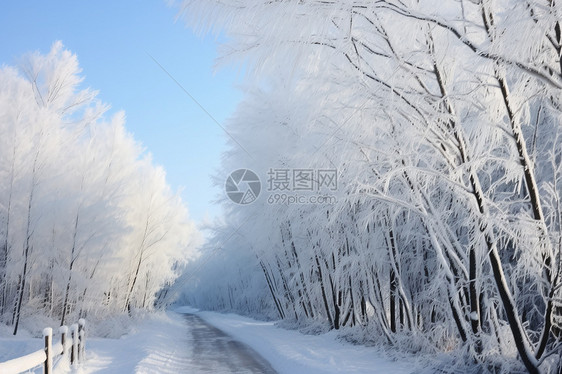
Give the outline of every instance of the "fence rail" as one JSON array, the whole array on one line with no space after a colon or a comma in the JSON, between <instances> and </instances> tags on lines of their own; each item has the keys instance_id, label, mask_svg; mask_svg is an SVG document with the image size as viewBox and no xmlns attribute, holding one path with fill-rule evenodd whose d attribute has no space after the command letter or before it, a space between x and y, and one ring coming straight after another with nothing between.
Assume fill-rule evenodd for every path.
<instances>
[{"instance_id":1,"label":"fence rail","mask_svg":"<svg viewBox=\"0 0 562 374\"><path fill-rule=\"evenodd\" d=\"M42 366L44 374L53 374L53 358L59 358L59 363L63 360L68 360L72 366L85 358L85 347L86 323L84 319L80 319L77 324L70 325L70 336L68 336L69 330L67 326L60 326L59 331L61 337L59 342L53 345L52 340L52 328L46 328L43 330L44 344L44 348L29 354L0 363L0 373L5 374L15 374L27 371Z\"/></svg>"}]
</instances>

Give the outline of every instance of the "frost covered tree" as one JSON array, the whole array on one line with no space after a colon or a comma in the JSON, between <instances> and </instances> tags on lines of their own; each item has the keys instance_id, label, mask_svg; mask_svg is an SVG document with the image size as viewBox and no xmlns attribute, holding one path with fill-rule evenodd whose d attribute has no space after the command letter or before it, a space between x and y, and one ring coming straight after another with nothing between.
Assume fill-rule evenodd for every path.
<instances>
[{"instance_id":1,"label":"frost covered tree","mask_svg":"<svg viewBox=\"0 0 562 374\"><path fill-rule=\"evenodd\" d=\"M0 186L0 312L0 321L12 326L15 336L21 321L32 315L42 315L65 324L70 319L86 316L95 320L123 312L124 305L136 308L152 309L160 290L170 286L180 274L198 240L197 233L180 198L172 192L166 182L163 170L153 164L150 157L124 128L124 114L118 113L108 120L103 115L109 108L96 98L96 92L81 88L82 79L77 57L56 41L48 54L33 53L25 56L18 67L5 66L0 69L0 123L1 130L0 171L3 182Z\"/></svg>"},{"instance_id":2,"label":"frost covered tree","mask_svg":"<svg viewBox=\"0 0 562 374\"><path fill-rule=\"evenodd\" d=\"M212 29L226 33L223 59L245 63L253 86L230 123L229 132L236 140L225 156L223 174L245 166L265 177L269 168L338 168L339 178L336 204L278 206L259 199L251 206L236 207L224 200L227 222L219 225L216 236L233 264L240 264L241 275L232 270L226 284L242 302L225 302L231 298L219 279L203 281L187 293L202 306L265 314L307 325L337 329L360 325L371 331L372 337L410 350L447 351L453 348L488 370L498 366L507 372L520 365L530 373L555 372L562 367L560 347L560 265L559 188L558 147L562 81L560 11L558 3L531 1L447 1L280 1L276 2L196 1L182 1L182 13L188 22L204 31ZM253 302L247 283L262 281L257 295L269 294L270 302L264 306ZM216 297L199 298L209 281L215 285ZM210 261L202 265L206 273L218 262ZM255 258L250 271L246 256Z\"/></svg>"}]
</instances>

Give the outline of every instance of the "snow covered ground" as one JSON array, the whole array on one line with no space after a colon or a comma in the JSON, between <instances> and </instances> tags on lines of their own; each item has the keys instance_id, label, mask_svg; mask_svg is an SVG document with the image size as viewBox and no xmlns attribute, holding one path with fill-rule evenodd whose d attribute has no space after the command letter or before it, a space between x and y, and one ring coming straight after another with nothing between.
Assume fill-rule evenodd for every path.
<instances>
[{"instance_id":1,"label":"snow covered ground","mask_svg":"<svg viewBox=\"0 0 562 374\"><path fill-rule=\"evenodd\" d=\"M395 362L384 358L375 348L356 346L339 341L334 333L319 335L304 335L296 331L290 331L276 327L273 322L258 321L236 315L197 311L186 306L173 312L157 314L144 320L129 334L119 339L105 339L91 338L87 340L87 361L75 370L63 369L62 373L90 374L158 373L169 374L198 372L197 366L192 359L194 341L182 312L194 313L216 327L251 347L270 363L279 374L352 373L408 374L414 372L415 362ZM42 344L41 339L24 338L20 339L2 338L0 342L0 362L16 356L20 356L41 348Z\"/></svg>"}]
</instances>

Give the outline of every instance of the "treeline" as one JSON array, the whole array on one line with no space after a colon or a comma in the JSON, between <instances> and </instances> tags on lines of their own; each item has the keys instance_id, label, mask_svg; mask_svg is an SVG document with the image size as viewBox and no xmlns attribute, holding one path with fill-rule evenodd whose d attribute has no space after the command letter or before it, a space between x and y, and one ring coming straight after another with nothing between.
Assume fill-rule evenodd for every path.
<instances>
[{"instance_id":1,"label":"treeline","mask_svg":"<svg viewBox=\"0 0 562 374\"><path fill-rule=\"evenodd\" d=\"M562 303L560 287L560 260L562 245L562 149L561 145L562 65L561 5L552 1L273 1L183 1L184 17L198 28L220 30L226 34L225 59L245 62L251 88L227 129L233 141L224 159L222 180L235 169L249 168L262 177L262 195L251 205L238 206L224 198L225 222L218 225L199 273L199 282L186 291L187 298L195 305L293 321L302 327L320 325L330 329L359 327L366 339L381 341L416 352L450 352L464 359L452 360L464 370L500 372L558 372L562 370L561 351ZM268 184L271 169L338 169L338 183L335 204L276 204Z\"/></svg>"},{"instance_id":2,"label":"treeline","mask_svg":"<svg viewBox=\"0 0 562 374\"><path fill-rule=\"evenodd\" d=\"M173 193L166 183L164 169L154 165L139 143L124 129L124 113L115 114L110 120L103 119L108 107L96 99L96 91L79 88L82 81L77 58L57 41L48 54L33 53L25 56L17 67L2 66L0 73L0 323L12 326L14 336L21 321L42 316L64 324L79 317L86 317L99 320L139 308L149 309L169 303L171 295L169 289L188 259L197 235L179 196Z\"/></svg>"}]
</instances>

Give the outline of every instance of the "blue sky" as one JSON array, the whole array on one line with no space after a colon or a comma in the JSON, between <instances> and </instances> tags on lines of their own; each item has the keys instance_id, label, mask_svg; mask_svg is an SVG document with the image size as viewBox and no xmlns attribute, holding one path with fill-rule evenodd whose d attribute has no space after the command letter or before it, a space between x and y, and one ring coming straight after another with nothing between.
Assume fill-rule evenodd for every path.
<instances>
[{"instance_id":1,"label":"blue sky","mask_svg":"<svg viewBox=\"0 0 562 374\"><path fill-rule=\"evenodd\" d=\"M111 113L123 109L127 116L126 126L153 156L154 162L166 168L168 180L173 189L183 188L182 195L188 206L192 218L198 221L218 215L219 209L210 202L223 190L212 185L209 175L218 169L221 155L227 137L222 130L162 69L152 58L165 68L221 125L234 110L242 95L235 87L241 76L236 69L214 69L217 42L214 36L201 37L196 35L181 21L175 21L177 10L167 6L165 0L157 1L43 1L7 1L0 12L0 64L16 64L19 56L29 51L48 52L54 41L61 40L66 47L77 55L85 77L84 85L100 91L99 98L112 106Z\"/></svg>"}]
</instances>

